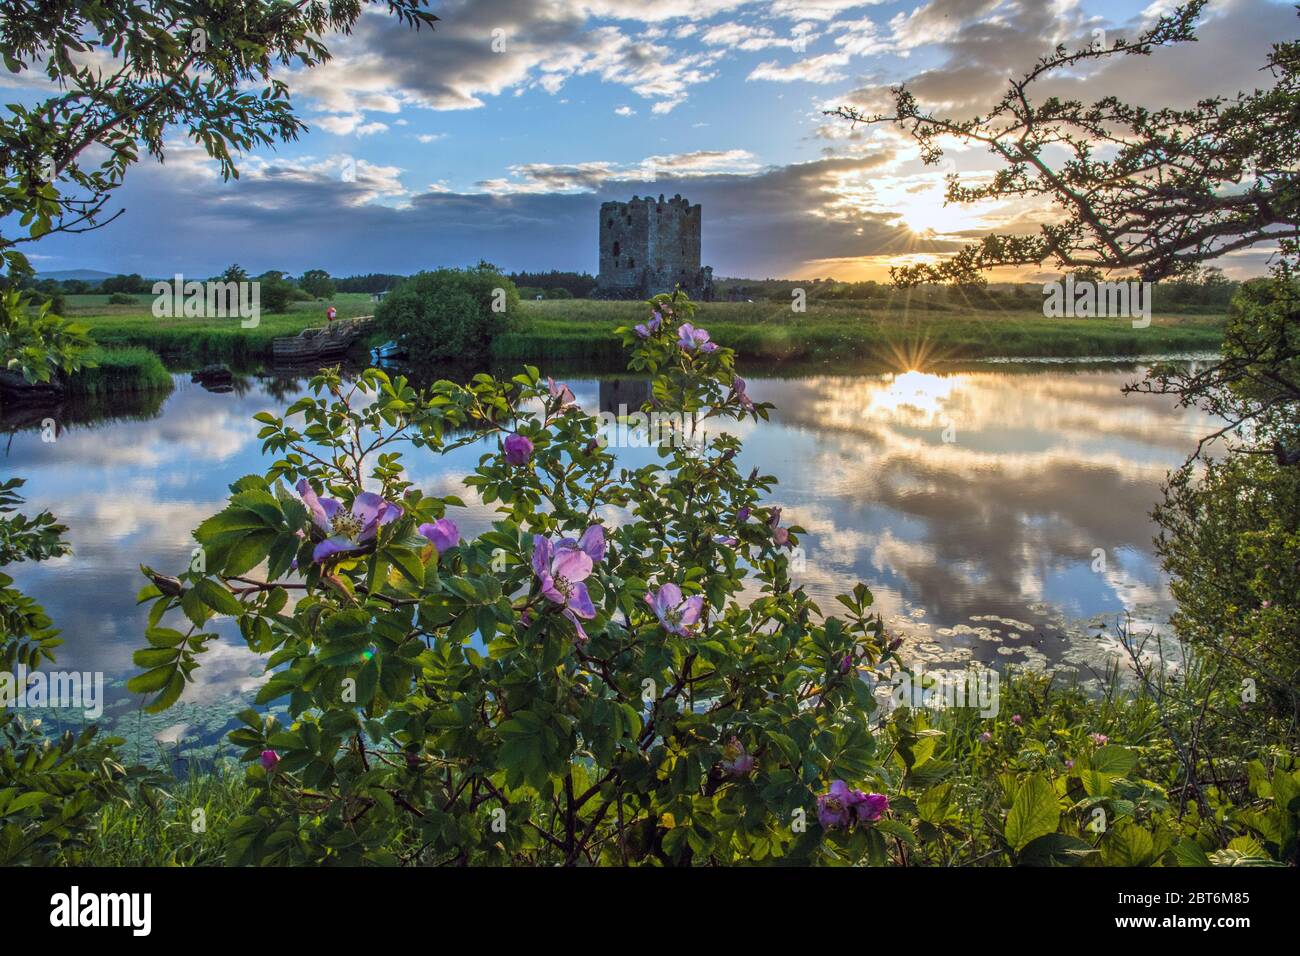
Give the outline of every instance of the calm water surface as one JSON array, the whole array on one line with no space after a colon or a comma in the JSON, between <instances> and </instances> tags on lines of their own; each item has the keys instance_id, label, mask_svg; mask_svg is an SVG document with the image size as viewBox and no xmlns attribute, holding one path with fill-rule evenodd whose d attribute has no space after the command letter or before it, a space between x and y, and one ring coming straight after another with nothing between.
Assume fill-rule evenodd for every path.
<instances>
[{"instance_id":1,"label":"calm water surface","mask_svg":"<svg viewBox=\"0 0 1300 956\"><path fill-rule=\"evenodd\" d=\"M1122 385L1141 377L1139 365L990 364L963 371L750 380L750 395L778 406L771 422L738 426L746 443L742 471L755 464L780 480L774 499L789 522L804 525L802 568L793 575L829 613L835 595L864 580L891 629L905 637L908 655L931 666L964 666L964 660L1100 668L1119 618L1159 628L1172 609L1168 589L1152 551L1150 513L1165 473L1181 463L1210 423L1164 398L1121 394ZM165 743L214 738L259 682L260 662L226 627L223 642L208 651L182 706L158 717L145 718L120 683L133 672L131 652L141 646L145 612L134 604L141 562L172 573L188 564L194 526L223 506L229 482L266 468L252 415L281 409L303 391L306 382L248 378L233 393L214 394L180 376L162 406L68 411L66 428L53 443L44 443L38 430L14 421L2 472L25 477L31 511L49 507L70 529L71 557L9 569L64 630L58 668L106 673L110 715ZM419 451L406 456L411 476L429 493L461 495L471 506L456 519L467 536L485 528L492 517L460 483L484 449L476 445L441 458ZM591 412L639 402L638 383L568 377L581 405ZM631 465L652 456L645 449L619 452Z\"/></svg>"}]
</instances>

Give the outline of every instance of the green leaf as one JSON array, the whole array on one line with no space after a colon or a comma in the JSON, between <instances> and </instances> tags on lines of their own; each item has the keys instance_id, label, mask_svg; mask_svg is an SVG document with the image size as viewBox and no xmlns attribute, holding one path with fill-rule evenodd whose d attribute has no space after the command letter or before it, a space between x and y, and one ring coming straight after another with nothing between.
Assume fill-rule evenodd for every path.
<instances>
[{"instance_id":1,"label":"green leaf","mask_svg":"<svg viewBox=\"0 0 1300 956\"><path fill-rule=\"evenodd\" d=\"M1112 792L1113 788L1109 778L1096 770L1084 770L1079 773L1079 777L1087 794L1092 797L1104 796Z\"/></svg>"},{"instance_id":2,"label":"green leaf","mask_svg":"<svg viewBox=\"0 0 1300 956\"><path fill-rule=\"evenodd\" d=\"M1055 832L1059 824L1060 813L1057 795L1051 780L1043 774L1035 774L1021 782L1016 791L1005 825L1005 835L1012 848L1018 852L1038 837Z\"/></svg>"},{"instance_id":3,"label":"green leaf","mask_svg":"<svg viewBox=\"0 0 1300 956\"><path fill-rule=\"evenodd\" d=\"M1102 842L1102 862L1108 866L1135 867L1144 867L1153 864L1157 855L1153 836L1143 828L1128 821L1121 821L1108 830Z\"/></svg>"},{"instance_id":4,"label":"green leaf","mask_svg":"<svg viewBox=\"0 0 1300 956\"><path fill-rule=\"evenodd\" d=\"M422 587L424 583L424 566L419 556L415 551L404 548L393 547L386 550L385 556L400 573L418 587Z\"/></svg>"},{"instance_id":5,"label":"green leaf","mask_svg":"<svg viewBox=\"0 0 1300 956\"><path fill-rule=\"evenodd\" d=\"M949 782L944 782L928 789L917 799L917 809L919 817L926 822L937 825L943 822L950 813L953 784Z\"/></svg>"},{"instance_id":6,"label":"green leaf","mask_svg":"<svg viewBox=\"0 0 1300 956\"><path fill-rule=\"evenodd\" d=\"M133 661L136 666L147 669L156 668L174 663L179 652L170 648L146 648L136 651L133 655Z\"/></svg>"},{"instance_id":7,"label":"green leaf","mask_svg":"<svg viewBox=\"0 0 1300 956\"><path fill-rule=\"evenodd\" d=\"M1117 745L1109 745L1101 748L1091 755L1089 762L1090 767L1099 773L1110 776L1126 776L1136 767L1138 760L1137 754L1130 749Z\"/></svg>"},{"instance_id":8,"label":"green leaf","mask_svg":"<svg viewBox=\"0 0 1300 956\"><path fill-rule=\"evenodd\" d=\"M209 579L205 578L194 585L194 591L199 599L207 606L220 614L238 617L244 610L243 606L237 598L226 588Z\"/></svg>"},{"instance_id":9,"label":"green leaf","mask_svg":"<svg viewBox=\"0 0 1300 956\"><path fill-rule=\"evenodd\" d=\"M184 688L186 681L183 673L177 668L164 691L153 701L144 708L147 713L157 713L170 707L179 697Z\"/></svg>"},{"instance_id":10,"label":"green leaf","mask_svg":"<svg viewBox=\"0 0 1300 956\"><path fill-rule=\"evenodd\" d=\"M131 678L127 683L127 690L133 693L151 693L164 687L177 670L176 666L172 664L156 667L143 674Z\"/></svg>"},{"instance_id":11,"label":"green leaf","mask_svg":"<svg viewBox=\"0 0 1300 956\"><path fill-rule=\"evenodd\" d=\"M12 815L51 799L51 795L41 791L31 790L20 794L7 804L0 816Z\"/></svg>"},{"instance_id":12,"label":"green leaf","mask_svg":"<svg viewBox=\"0 0 1300 956\"><path fill-rule=\"evenodd\" d=\"M897 820L881 819L874 824L875 828L881 832L899 839L910 846L916 846L918 842L917 838L910 828Z\"/></svg>"},{"instance_id":13,"label":"green leaf","mask_svg":"<svg viewBox=\"0 0 1300 956\"><path fill-rule=\"evenodd\" d=\"M146 630L145 637L152 646L164 648L173 648L185 641L186 635L179 631L172 629L155 627Z\"/></svg>"},{"instance_id":14,"label":"green leaf","mask_svg":"<svg viewBox=\"0 0 1300 956\"><path fill-rule=\"evenodd\" d=\"M267 558L270 549L277 539L277 534L273 531L264 531L250 534L239 540L230 550L226 558L224 573L228 576L236 576L246 574Z\"/></svg>"},{"instance_id":15,"label":"green leaf","mask_svg":"<svg viewBox=\"0 0 1300 956\"><path fill-rule=\"evenodd\" d=\"M1204 849L1194 840L1186 836L1173 847L1173 853L1178 862L1180 867L1211 867L1211 862Z\"/></svg>"},{"instance_id":16,"label":"green leaf","mask_svg":"<svg viewBox=\"0 0 1300 956\"><path fill-rule=\"evenodd\" d=\"M1271 782L1273 798L1277 807L1284 812L1292 812L1296 809L1300 809L1295 806L1297 800L1300 796L1300 786L1293 775L1282 770L1278 770L1275 774Z\"/></svg>"}]
</instances>

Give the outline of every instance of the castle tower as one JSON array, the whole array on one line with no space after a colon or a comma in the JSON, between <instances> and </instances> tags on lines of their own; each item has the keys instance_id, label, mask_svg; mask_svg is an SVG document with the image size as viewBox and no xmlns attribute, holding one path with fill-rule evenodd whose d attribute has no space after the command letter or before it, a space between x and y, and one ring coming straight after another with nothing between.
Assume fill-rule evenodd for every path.
<instances>
[{"instance_id":1,"label":"castle tower","mask_svg":"<svg viewBox=\"0 0 1300 956\"><path fill-rule=\"evenodd\" d=\"M702 212L699 203L693 206L678 194L666 201L662 193L658 199L633 197L629 202L606 202L600 206L598 283L593 298L646 298L659 293L670 293L678 284L694 299L706 300L712 297L712 270L700 266Z\"/></svg>"}]
</instances>

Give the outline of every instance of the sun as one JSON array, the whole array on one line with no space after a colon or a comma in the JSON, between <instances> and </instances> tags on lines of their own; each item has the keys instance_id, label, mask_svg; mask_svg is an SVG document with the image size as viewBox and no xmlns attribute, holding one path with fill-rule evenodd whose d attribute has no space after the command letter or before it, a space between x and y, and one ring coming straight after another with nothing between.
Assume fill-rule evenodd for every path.
<instances>
[{"instance_id":1,"label":"sun","mask_svg":"<svg viewBox=\"0 0 1300 956\"><path fill-rule=\"evenodd\" d=\"M952 394L961 376L941 375L912 370L893 376L885 387L871 396L867 413L880 412L896 414L905 409L929 417L937 416Z\"/></svg>"},{"instance_id":2,"label":"sun","mask_svg":"<svg viewBox=\"0 0 1300 956\"><path fill-rule=\"evenodd\" d=\"M975 205L946 202L946 182L941 178L928 177L923 184L910 186L898 199L896 207L899 220L906 229L915 235L930 238L956 235L988 227L983 211Z\"/></svg>"},{"instance_id":3,"label":"sun","mask_svg":"<svg viewBox=\"0 0 1300 956\"><path fill-rule=\"evenodd\" d=\"M921 236L932 236L953 231L953 222L958 216L953 208L945 205L943 194L928 189L923 192L913 194L907 197L906 205L900 210L900 221L912 233Z\"/></svg>"}]
</instances>

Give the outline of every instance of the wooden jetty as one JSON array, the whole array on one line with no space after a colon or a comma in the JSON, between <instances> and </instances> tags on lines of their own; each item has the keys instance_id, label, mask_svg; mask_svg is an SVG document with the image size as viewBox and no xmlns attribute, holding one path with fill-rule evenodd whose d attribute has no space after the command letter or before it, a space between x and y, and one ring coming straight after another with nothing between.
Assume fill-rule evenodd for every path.
<instances>
[{"instance_id":1,"label":"wooden jetty","mask_svg":"<svg viewBox=\"0 0 1300 956\"><path fill-rule=\"evenodd\" d=\"M374 323L374 315L337 320L322 327L305 329L295 336L278 337L272 340L273 357L276 363L302 363L342 357L359 337L369 332Z\"/></svg>"}]
</instances>

